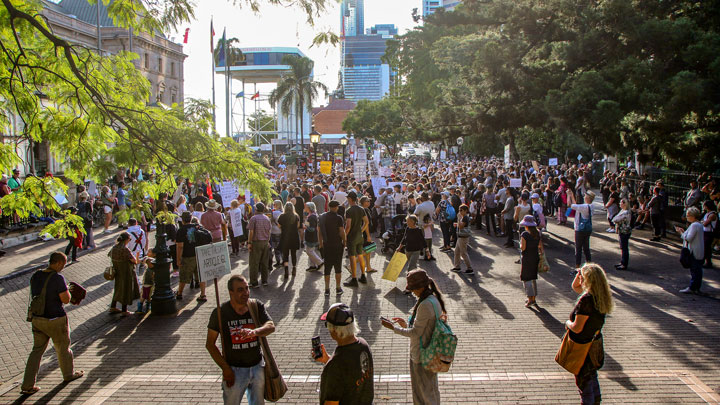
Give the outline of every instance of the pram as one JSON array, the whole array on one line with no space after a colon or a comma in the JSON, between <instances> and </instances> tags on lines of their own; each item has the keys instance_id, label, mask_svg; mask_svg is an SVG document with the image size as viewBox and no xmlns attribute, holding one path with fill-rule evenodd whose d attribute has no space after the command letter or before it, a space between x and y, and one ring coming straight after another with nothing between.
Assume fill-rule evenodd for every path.
<instances>
[{"instance_id":1,"label":"pram","mask_svg":"<svg viewBox=\"0 0 720 405\"><path fill-rule=\"evenodd\" d=\"M382 237L383 246L381 250L382 254L395 251L404 237L406 226L405 220L407 215L403 214L398 214L391 219L390 229L386 230Z\"/></svg>"}]
</instances>

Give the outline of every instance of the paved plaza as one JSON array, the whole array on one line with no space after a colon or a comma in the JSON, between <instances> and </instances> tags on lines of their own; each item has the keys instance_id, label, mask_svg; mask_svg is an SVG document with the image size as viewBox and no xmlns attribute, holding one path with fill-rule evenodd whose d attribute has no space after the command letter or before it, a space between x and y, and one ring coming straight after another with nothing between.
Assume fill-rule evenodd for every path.
<instances>
[{"instance_id":1,"label":"paved plaza","mask_svg":"<svg viewBox=\"0 0 720 405\"><path fill-rule=\"evenodd\" d=\"M0 306L3 326L0 330L0 403L106 404L131 403L205 404L222 402L220 385L221 373L205 350L206 326L215 301L214 289L208 288L208 302L200 305L194 300L200 290L188 290L176 316L162 317L132 315L124 318L107 313L113 285L101 276L109 261L106 246L85 255L62 272L67 279L84 285L89 293L81 306L68 306L76 368L85 370L85 377L64 386L52 349L46 354L37 384L43 389L32 397L21 397L18 386L32 342L30 324L25 321L30 273L0 280ZM538 280L538 309L527 309L520 279L519 250L501 247L504 240L475 231L469 254L477 274L470 276L452 273L450 257L437 251L438 262L419 261L445 294L450 324L459 339L455 361L449 373L440 375L442 403L518 403L537 404L580 403L573 377L553 362L566 321L577 295L570 289L573 258L573 230L551 224L545 239L551 270ZM677 292L688 285L689 273L678 262L680 239L662 243L648 242L649 231L636 231L631 242L630 271L618 272L612 266L620 260L617 235L605 232L604 212L597 210L591 246L594 260L606 268L617 307L604 326L606 362L599 376L604 403L699 404L720 402L720 270L705 270L703 289L709 296L684 295ZM265 302L278 330L268 339L290 389L281 403L317 403L321 366L310 360L310 338L319 334L330 353L335 346L319 317L337 298L323 296L322 273L306 273L307 255L301 255L297 278L283 283L281 270L271 273L270 286L250 291L252 296ZM364 339L370 344L374 357L376 404L410 404L408 340L382 328L378 316L406 316L416 299L403 294L404 276L396 284L381 279L381 272L356 289L346 288L340 300L353 307ZM14 249L0 263L3 275L42 262L55 246L41 245ZM248 275L247 251L234 260L233 273ZM383 270L390 256L374 255L372 267ZM220 281L221 300L227 300L225 280Z\"/></svg>"}]
</instances>

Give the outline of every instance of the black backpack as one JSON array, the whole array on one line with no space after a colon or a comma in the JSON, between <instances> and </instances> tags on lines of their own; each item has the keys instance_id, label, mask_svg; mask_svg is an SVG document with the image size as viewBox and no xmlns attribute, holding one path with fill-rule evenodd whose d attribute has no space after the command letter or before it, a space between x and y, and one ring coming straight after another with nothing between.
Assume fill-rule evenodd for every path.
<instances>
[{"instance_id":1,"label":"black backpack","mask_svg":"<svg viewBox=\"0 0 720 405\"><path fill-rule=\"evenodd\" d=\"M194 237L195 239L195 246L202 246L206 245L211 244L213 240L212 235L207 229L199 225L195 227Z\"/></svg>"}]
</instances>

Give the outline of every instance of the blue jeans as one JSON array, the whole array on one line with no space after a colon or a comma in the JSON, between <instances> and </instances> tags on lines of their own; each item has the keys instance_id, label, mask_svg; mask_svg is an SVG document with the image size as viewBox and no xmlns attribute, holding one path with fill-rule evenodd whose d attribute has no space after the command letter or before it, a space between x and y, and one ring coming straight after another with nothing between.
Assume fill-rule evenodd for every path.
<instances>
[{"instance_id":1,"label":"blue jeans","mask_svg":"<svg viewBox=\"0 0 720 405\"><path fill-rule=\"evenodd\" d=\"M689 287L692 291L696 292L700 291L701 283L702 285L703 269L702 267L703 263L703 259L698 260L693 257L691 261L690 267L691 279Z\"/></svg>"},{"instance_id":2,"label":"blue jeans","mask_svg":"<svg viewBox=\"0 0 720 405\"><path fill-rule=\"evenodd\" d=\"M600 403L601 399L601 393L597 373L596 371L590 374L582 376L576 376L576 384L581 397L581 405L592 405Z\"/></svg>"},{"instance_id":3,"label":"blue jeans","mask_svg":"<svg viewBox=\"0 0 720 405\"><path fill-rule=\"evenodd\" d=\"M626 267L628 266L629 258L629 241L631 234L627 234L619 233L619 238L622 255L621 253L621 264Z\"/></svg>"},{"instance_id":4,"label":"blue jeans","mask_svg":"<svg viewBox=\"0 0 720 405\"><path fill-rule=\"evenodd\" d=\"M590 244L590 240L591 232L583 231L575 231L575 261L576 267L580 267L583 253L584 252L586 263L591 262Z\"/></svg>"},{"instance_id":5,"label":"blue jeans","mask_svg":"<svg viewBox=\"0 0 720 405\"><path fill-rule=\"evenodd\" d=\"M247 391L249 405L264 405L264 360L254 366L246 368L242 367L231 367L235 375L235 380L232 387L227 387L225 382L222 383L224 404L240 404L246 391Z\"/></svg>"}]
</instances>

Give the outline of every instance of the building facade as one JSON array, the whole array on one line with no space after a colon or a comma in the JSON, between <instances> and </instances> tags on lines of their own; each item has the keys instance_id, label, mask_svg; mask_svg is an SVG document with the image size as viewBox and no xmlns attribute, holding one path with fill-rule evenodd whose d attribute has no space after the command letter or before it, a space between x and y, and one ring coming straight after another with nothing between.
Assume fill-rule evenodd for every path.
<instances>
[{"instance_id":1,"label":"building facade","mask_svg":"<svg viewBox=\"0 0 720 405\"><path fill-rule=\"evenodd\" d=\"M367 34L343 38L342 42L341 79L341 85L345 99L356 101L363 99L374 100L379 100L389 92L393 76L389 65L382 60L385 53L387 40L393 38L397 33L397 28L391 24L380 24L367 29Z\"/></svg>"},{"instance_id":2,"label":"building facade","mask_svg":"<svg viewBox=\"0 0 720 405\"><path fill-rule=\"evenodd\" d=\"M364 0L343 0L341 4L341 33L343 37L361 36L364 32Z\"/></svg>"},{"instance_id":3,"label":"building facade","mask_svg":"<svg viewBox=\"0 0 720 405\"><path fill-rule=\"evenodd\" d=\"M422 0L422 12L423 16L427 16L434 13L437 9L442 8L448 11L451 11L458 5L463 1L461 0Z\"/></svg>"}]
</instances>

